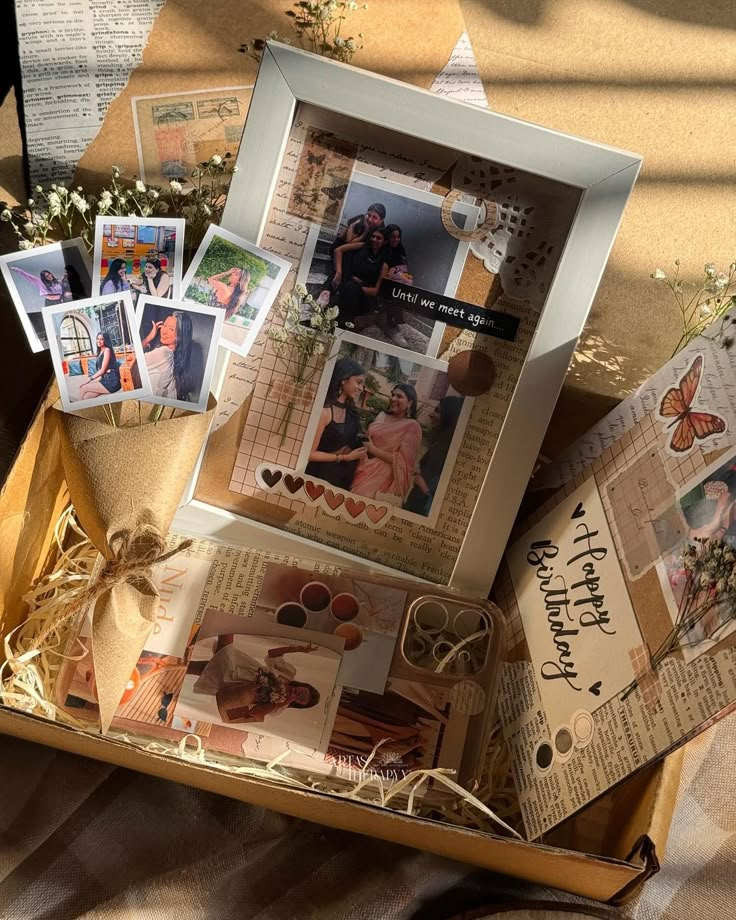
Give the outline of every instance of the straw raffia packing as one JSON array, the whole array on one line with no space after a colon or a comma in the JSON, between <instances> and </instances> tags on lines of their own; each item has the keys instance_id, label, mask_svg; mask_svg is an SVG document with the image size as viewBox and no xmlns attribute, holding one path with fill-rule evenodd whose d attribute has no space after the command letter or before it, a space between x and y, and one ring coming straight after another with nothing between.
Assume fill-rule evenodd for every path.
<instances>
[{"instance_id":1,"label":"straw raffia packing","mask_svg":"<svg viewBox=\"0 0 736 920\"><path fill-rule=\"evenodd\" d=\"M512 836L519 838L520 814L511 776L509 759L498 722L491 733L488 754L475 796L452 780L452 770L439 769L418 769L399 779L390 780L367 771L383 742L379 742L365 761L354 783L288 768L288 750L266 765L244 758L234 758L205 751L198 735L187 735L177 744L169 744L113 730L105 736L116 743L132 744L147 751L173 757L229 773L372 804L424 817L435 818L487 833L497 833L499 826ZM90 725L72 716L53 702L53 686L64 661L85 658L86 649L76 656L72 639L81 611L74 609L74 617L68 614L88 594L100 555L80 526L71 505L60 516L55 527L52 555L56 557L48 574L39 579L23 598L30 610L26 620L4 638L5 661L0 668L0 695L5 706L40 716L90 733ZM447 794L447 802L440 807L414 802L423 785L430 782Z\"/></svg>"}]
</instances>

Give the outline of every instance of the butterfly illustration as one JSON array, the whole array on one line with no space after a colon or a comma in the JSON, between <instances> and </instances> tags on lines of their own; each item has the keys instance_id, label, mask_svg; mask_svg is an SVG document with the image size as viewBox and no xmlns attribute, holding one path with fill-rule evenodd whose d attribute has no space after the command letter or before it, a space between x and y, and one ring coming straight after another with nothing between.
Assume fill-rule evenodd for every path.
<instances>
[{"instance_id":1,"label":"butterfly illustration","mask_svg":"<svg viewBox=\"0 0 736 920\"><path fill-rule=\"evenodd\" d=\"M322 154L321 156L316 155L308 150L307 153L308 163L310 164L319 166L323 164L325 159L326 154Z\"/></svg>"},{"instance_id":2,"label":"butterfly illustration","mask_svg":"<svg viewBox=\"0 0 736 920\"><path fill-rule=\"evenodd\" d=\"M673 419L667 427L676 426L670 437L668 448L677 453L689 452L696 440L703 440L726 430L726 421L716 414L693 410L693 404L700 385L703 369L703 356L698 354L681 379L678 386L670 388L662 398L658 414L663 419Z\"/></svg>"}]
</instances>

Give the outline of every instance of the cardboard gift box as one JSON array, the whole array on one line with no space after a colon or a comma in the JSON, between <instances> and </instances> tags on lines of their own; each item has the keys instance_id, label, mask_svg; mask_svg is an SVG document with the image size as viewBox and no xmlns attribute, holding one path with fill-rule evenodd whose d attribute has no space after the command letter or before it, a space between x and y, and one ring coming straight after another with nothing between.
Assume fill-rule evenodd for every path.
<instances>
[{"instance_id":1,"label":"cardboard gift box","mask_svg":"<svg viewBox=\"0 0 736 920\"><path fill-rule=\"evenodd\" d=\"M0 706L0 732L196 787L316 822L415 847L501 873L603 901L619 903L631 897L658 868L664 850L678 786L681 757L678 753L643 771L548 836L546 845L532 844L407 815L372 806L229 773L199 763L168 757ZM0 494L0 591L3 597L0 621L3 636L23 621L26 611L22 597L34 580L44 572L54 540L54 526L68 499L60 461L58 432L52 414L46 411L59 397L53 386L42 403Z\"/></svg>"}]
</instances>

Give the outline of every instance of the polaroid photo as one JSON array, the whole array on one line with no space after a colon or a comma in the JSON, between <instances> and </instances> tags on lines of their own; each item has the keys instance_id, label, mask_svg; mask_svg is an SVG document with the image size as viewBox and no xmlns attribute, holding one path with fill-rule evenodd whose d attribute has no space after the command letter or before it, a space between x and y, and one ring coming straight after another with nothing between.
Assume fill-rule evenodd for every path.
<instances>
[{"instance_id":1,"label":"polaroid photo","mask_svg":"<svg viewBox=\"0 0 736 920\"><path fill-rule=\"evenodd\" d=\"M449 385L447 363L343 331L337 337L319 383L297 463L297 472L339 488L354 496L391 505L393 516L432 526L437 522L474 400L460 395Z\"/></svg>"},{"instance_id":2,"label":"polaroid photo","mask_svg":"<svg viewBox=\"0 0 736 920\"><path fill-rule=\"evenodd\" d=\"M338 674L342 658L343 639L311 632L296 632L272 622L256 633L249 619L209 609L192 637L192 643L187 653L187 670L173 711L176 717L234 729L244 732L278 737L311 750L317 750L325 744L332 726L328 721L334 718Z\"/></svg>"},{"instance_id":3,"label":"polaroid photo","mask_svg":"<svg viewBox=\"0 0 736 920\"><path fill-rule=\"evenodd\" d=\"M205 304L223 311L224 323L220 344L243 357L248 353L291 267L289 262L267 252L222 228L211 224L183 280L183 300Z\"/></svg>"},{"instance_id":4,"label":"polaroid photo","mask_svg":"<svg viewBox=\"0 0 736 920\"><path fill-rule=\"evenodd\" d=\"M148 399L150 392L145 372L140 373L145 360L134 314L130 291L120 294L105 295L45 309L43 316L55 374L58 382L63 408L69 411L132 399Z\"/></svg>"},{"instance_id":5,"label":"polaroid photo","mask_svg":"<svg viewBox=\"0 0 736 920\"><path fill-rule=\"evenodd\" d=\"M42 312L47 308L90 297L92 290L92 264L83 240L78 238L18 252L0 257L0 268L30 345L33 352L40 352L49 348Z\"/></svg>"},{"instance_id":6,"label":"polaroid photo","mask_svg":"<svg viewBox=\"0 0 736 920\"><path fill-rule=\"evenodd\" d=\"M134 308L140 295L177 300L180 296L185 228L185 220L178 218L131 217L112 217L102 216L96 218L93 269L93 294L119 294L129 290Z\"/></svg>"},{"instance_id":7,"label":"polaroid photo","mask_svg":"<svg viewBox=\"0 0 736 920\"><path fill-rule=\"evenodd\" d=\"M222 311L215 308L193 303L141 296L136 307L136 319L144 355L144 363L141 367L142 376L147 375L150 388L149 402L194 411L206 411L223 320Z\"/></svg>"},{"instance_id":8,"label":"polaroid photo","mask_svg":"<svg viewBox=\"0 0 736 920\"><path fill-rule=\"evenodd\" d=\"M297 278L319 304L329 304L340 309L339 325L350 323L355 330L368 338L398 346L420 354L436 355L441 343L444 324L413 313L408 305L388 310L379 303L378 292L380 286L393 279L436 294L455 296L470 245L455 238L444 228L441 216L442 196L353 170L344 199L336 231L333 224L311 224ZM479 208L459 201L453 211L453 219L460 229L470 229L476 226Z\"/></svg>"}]
</instances>

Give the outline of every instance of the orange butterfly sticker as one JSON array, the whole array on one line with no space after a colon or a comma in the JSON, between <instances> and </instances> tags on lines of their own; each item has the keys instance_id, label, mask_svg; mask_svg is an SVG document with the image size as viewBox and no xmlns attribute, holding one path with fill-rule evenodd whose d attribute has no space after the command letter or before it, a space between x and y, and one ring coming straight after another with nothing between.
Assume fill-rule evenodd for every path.
<instances>
[{"instance_id":1,"label":"orange butterfly sticker","mask_svg":"<svg viewBox=\"0 0 736 920\"><path fill-rule=\"evenodd\" d=\"M704 363L702 355L697 355L677 386L671 388L663 395L658 414L663 419L673 419L666 428L676 426L670 437L668 447L675 453L689 452L696 440L703 440L713 435L723 433L726 429L726 420L715 414L693 410L693 404L700 385Z\"/></svg>"}]
</instances>

